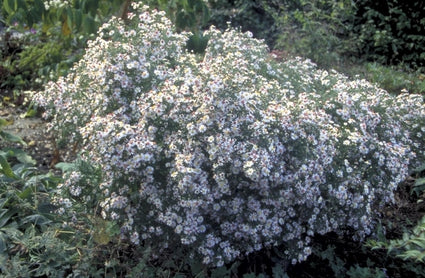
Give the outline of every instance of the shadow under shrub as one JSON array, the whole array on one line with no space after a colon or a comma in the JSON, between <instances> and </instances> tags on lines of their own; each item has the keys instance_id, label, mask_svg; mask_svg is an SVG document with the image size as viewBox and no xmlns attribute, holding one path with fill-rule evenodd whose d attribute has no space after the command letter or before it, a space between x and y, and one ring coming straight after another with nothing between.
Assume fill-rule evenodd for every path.
<instances>
[{"instance_id":1,"label":"shadow under shrub","mask_svg":"<svg viewBox=\"0 0 425 278\"><path fill-rule=\"evenodd\" d=\"M78 168L65 174L57 204L61 214L72 214L76 207L92 202L98 205L98 214L120 226L118 237L135 245L141 245L151 250L151 259L158 259L169 250L189 249L188 257L200 258L204 264L218 266L270 246L285 244L284 256L293 263L305 260L311 253L311 237L333 231L339 234L349 233L354 239L361 240L372 232L381 206L394 200L394 190L409 174L423 147L425 111L421 96L404 94L394 97L364 80L351 80L337 72L320 70L310 61L297 58L278 63L272 59L265 44L253 38L251 33L241 33L232 29L221 32L212 27L203 34L210 38L204 57L185 52L188 33L178 34L163 12L151 11L134 3L134 10L128 14L129 24L115 17L99 29L97 39L89 43L83 59L73 67L68 76L48 84L43 92L37 94L36 101L47 110L44 116L51 119L51 127L64 142L81 145L81 157L100 169L100 179L91 179L90 174Z\"/></svg>"}]
</instances>

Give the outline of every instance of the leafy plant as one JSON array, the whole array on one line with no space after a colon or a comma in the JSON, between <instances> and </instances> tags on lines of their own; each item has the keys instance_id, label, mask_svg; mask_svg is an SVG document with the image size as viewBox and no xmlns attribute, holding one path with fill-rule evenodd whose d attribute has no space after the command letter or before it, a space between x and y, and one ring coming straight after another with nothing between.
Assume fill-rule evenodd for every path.
<instances>
[{"instance_id":1,"label":"leafy plant","mask_svg":"<svg viewBox=\"0 0 425 278\"><path fill-rule=\"evenodd\" d=\"M72 249L56 237L55 228L59 226L59 222L54 222L55 218L51 213L52 207L49 197L49 191L53 189L59 180L49 174L39 174L34 166L36 162L23 151L17 148L4 148L0 149L0 272L3 277L9 277L38 276L45 275L61 277L66 268L63 260L67 261L71 258L69 254ZM21 138L1 130L0 135L2 139L8 142L26 144ZM1 127L6 124L6 120L0 120Z\"/></svg>"},{"instance_id":2,"label":"leafy plant","mask_svg":"<svg viewBox=\"0 0 425 278\"><path fill-rule=\"evenodd\" d=\"M178 32L184 31L188 31L192 32L192 35L188 37L187 48L197 53L202 53L205 49L209 38L203 36L202 32L207 26L210 19L210 12L208 4L202 0L170 0L172 1L164 0L149 0L145 2L150 6L166 12L167 17L174 23Z\"/></svg>"},{"instance_id":3,"label":"leafy plant","mask_svg":"<svg viewBox=\"0 0 425 278\"><path fill-rule=\"evenodd\" d=\"M422 175L421 177L421 172L422 174L425 170L425 163L423 164L414 170L417 175L417 177L415 181L412 189L412 193L414 193L418 196L416 197L423 197L423 195L425 192L425 177Z\"/></svg>"},{"instance_id":4,"label":"leafy plant","mask_svg":"<svg viewBox=\"0 0 425 278\"><path fill-rule=\"evenodd\" d=\"M350 267L350 268L346 274L350 277L353 278L384 278L388 277L388 276L385 271L385 270L377 268L369 267L361 267L357 265L358 266L352 267Z\"/></svg>"},{"instance_id":5,"label":"leafy plant","mask_svg":"<svg viewBox=\"0 0 425 278\"><path fill-rule=\"evenodd\" d=\"M373 240L369 240L367 245L373 249L371 250L382 249L387 250L388 254L398 257L402 259L407 262L405 266L408 266L410 270L415 272L421 275L425 275L425 269L422 264L424 260L425 256L425 216L411 232L404 233L402 239L389 240L377 241Z\"/></svg>"},{"instance_id":6,"label":"leafy plant","mask_svg":"<svg viewBox=\"0 0 425 278\"><path fill-rule=\"evenodd\" d=\"M292 55L299 55L310 58L322 67L329 68L347 68L353 64L370 61L385 65L400 65L409 69L421 71L424 57L424 51L422 47L424 39L423 32L424 24L423 19L423 1L418 1L412 4L395 0L391 1L338 1L318 0L312 1L296 0L278 1L267 0L260 1L262 10L274 19L268 22L266 30L272 30L278 36L274 43L268 43L272 48L276 47ZM245 1L250 3L259 1ZM388 78L385 82L390 82Z\"/></svg>"},{"instance_id":7,"label":"leafy plant","mask_svg":"<svg viewBox=\"0 0 425 278\"><path fill-rule=\"evenodd\" d=\"M424 14L425 1L417 1L413 3L409 3L402 1L393 0L389 1L375 1L363 0L356 2L356 10L354 24L352 29L355 39L359 40L358 51L362 56L384 64L396 64L400 63L409 64L412 68L416 69L424 66L425 57L424 44L425 39L424 32L425 27Z\"/></svg>"},{"instance_id":8,"label":"leafy plant","mask_svg":"<svg viewBox=\"0 0 425 278\"><path fill-rule=\"evenodd\" d=\"M254 36L259 39L264 39L271 49L274 47L276 42L277 36L279 35L273 15L270 11L278 6L280 6L279 1L260 1L250 0L244 1L238 0L234 1L217 0L209 2L211 13L209 24L216 26L218 29L223 30L227 29L229 25L235 28L240 28L243 32L248 31L252 32Z\"/></svg>"},{"instance_id":9,"label":"leafy plant","mask_svg":"<svg viewBox=\"0 0 425 278\"><path fill-rule=\"evenodd\" d=\"M390 92L394 94L398 94L403 91L407 91L411 93L425 94L425 80L422 74L418 71L413 71L408 69L404 69L400 67L390 66L385 66L375 63L367 63L364 68L363 72L365 72L365 77L372 82L379 84L380 87L384 88Z\"/></svg>"},{"instance_id":10,"label":"leafy plant","mask_svg":"<svg viewBox=\"0 0 425 278\"><path fill-rule=\"evenodd\" d=\"M322 67L328 68L343 64L353 48L355 49L356 41L351 39L348 35L353 21L354 7L353 2L344 0L338 1L317 0L313 1L297 0L290 0L286 1L282 1L278 4L270 5L269 2L276 3L275 1L263 1L266 10L273 16L278 35L275 47L282 49L293 55L300 55L311 59Z\"/></svg>"},{"instance_id":11,"label":"leafy plant","mask_svg":"<svg viewBox=\"0 0 425 278\"><path fill-rule=\"evenodd\" d=\"M95 32L104 21L114 15L118 15L122 4L121 0L104 0L100 1L86 0L59 1L53 0L44 1L39 0L5 0L0 2L3 9L4 20L9 27L3 38L6 42L2 51L3 62L0 67L8 73L2 76L2 86L4 90L24 90L37 87L37 83L44 82L65 74L74 62L78 60L81 54L80 49L85 47L87 40L95 36ZM18 38L13 49L9 49L11 34Z\"/></svg>"},{"instance_id":12,"label":"leafy plant","mask_svg":"<svg viewBox=\"0 0 425 278\"><path fill-rule=\"evenodd\" d=\"M142 262L141 258L119 262L118 251L124 252L126 247L111 239L119 233L119 229L114 222L104 220L98 216L89 215L88 211L93 212L87 202L84 207L79 213L80 222L74 222L75 215L59 215L54 212L58 209L52 196L60 185L61 179L50 174L40 174L35 166L35 161L21 149L3 147L0 151L0 277L64 277L70 275L80 276L103 277L107 275L116 276L120 273L130 273L131 266ZM25 144L20 137L1 131L0 136L5 142ZM62 163L57 166L66 171L73 168L73 164ZM0 120L1 125L7 124L5 120Z\"/></svg>"},{"instance_id":13,"label":"leafy plant","mask_svg":"<svg viewBox=\"0 0 425 278\"><path fill-rule=\"evenodd\" d=\"M3 128L9 124L9 123L6 119L0 118L0 139L5 141L7 142L18 143L24 145L26 145L26 143L18 136L12 134L3 130Z\"/></svg>"},{"instance_id":14,"label":"leafy plant","mask_svg":"<svg viewBox=\"0 0 425 278\"><path fill-rule=\"evenodd\" d=\"M114 0L104 0L100 1L86 0L79 0L63 1L49 0L45 1L39 0L3 0L3 8L5 12L5 20L11 27L15 21L30 28L41 23L40 27L43 34L54 34L58 35L56 28L59 30L62 37L73 37L71 36L86 34L86 35L94 33L102 22L100 22L105 16L109 16L117 12L121 6L122 1Z\"/></svg>"}]
</instances>

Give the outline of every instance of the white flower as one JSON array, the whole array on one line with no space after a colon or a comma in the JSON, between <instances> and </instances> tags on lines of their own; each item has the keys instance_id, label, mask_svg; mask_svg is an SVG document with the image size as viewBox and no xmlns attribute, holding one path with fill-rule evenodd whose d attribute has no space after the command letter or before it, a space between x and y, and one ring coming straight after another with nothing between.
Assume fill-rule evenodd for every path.
<instances>
[{"instance_id":1,"label":"white flower","mask_svg":"<svg viewBox=\"0 0 425 278\"><path fill-rule=\"evenodd\" d=\"M414 152L421 156L424 142L416 137L425 124L425 109L421 96L403 95L394 98L365 80L352 80L334 71L321 71L310 61L297 58L277 64L271 61L266 45L246 34L230 29L222 33L213 27L204 34L210 38L203 59L185 51L188 34L175 32L171 23L161 12L151 11L139 4L133 4L136 9L127 24L115 18L101 27L98 38L89 43L84 56L70 71L68 75L48 84L43 92L36 93L35 101L45 108L51 123L51 130L70 145L81 146L81 158L98 170L91 172L88 167L66 174L55 202L61 213L73 208L75 196L98 201L101 217L114 220L122 226L122 236L139 245L140 236L151 250L152 259L160 255L165 246L186 247L204 258L204 263L221 265L242 254L248 254L267 246L284 243L294 247L286 251L287 259L305 260L311 252L305 233L312 236L332 231L339 232L340 227L352 228L360 240L373 229L375 209L394 198L393 190L407 177Z\"/></svg>"}]
</instances>

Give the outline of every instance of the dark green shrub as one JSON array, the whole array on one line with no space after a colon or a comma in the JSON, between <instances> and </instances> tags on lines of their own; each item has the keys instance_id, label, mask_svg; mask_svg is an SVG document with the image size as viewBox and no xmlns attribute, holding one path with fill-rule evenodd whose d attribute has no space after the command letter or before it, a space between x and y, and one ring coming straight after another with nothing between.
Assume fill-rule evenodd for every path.
<instances>
[{"instance_id":1,"label":"dark green shrub","mask_svg":"<svg viewBox=\"0 0 425 278\"><path fill-rule=\"evenodd\" d=\"M363 57L369 60L373 60L385 64L396 64L401 62L408 63L413 67L425 67L425 0L410 2L394 0L380 0L376 1L364 0L356 1L355 20L352 27L354 38L358 40L358 54Z\"/></svg>"},{"instance_id":2,"label":"dark green shrub","mask_svg":"<svg viewBox=\"0 0 425 278\"><path fill-rule=\"evenodd\" d=\"M261 8L274 19L270 21L264 17L262 23L269 25L264 30L270 29L278 33L276 43L269 44L292 54L308 57L320 65L326 67L344 66L353 62L372 61L388 65L401 64L410 68L417 69L424 66L425 56L425 16L424 1L417 1L412 3L394 0L388 1L377 1L361 0L356 2L344 0L335 1L323 0L308 1L304 0L288 0L280 1L266 0L261 2ZM245 26L250 26L247 22Z\"/></svg>"},{"instance_id":3,"label":"dark green shrub","mask_svg":"<svg viewBox=\"0 0 425 278\"><path fill-rule=\"evenodd\" d=\"M3 73L0 78L2 90L23 90L36 87L36 80L45 81L65 74L70 67L79 57L81 53L80 49L84 48L88 39L93 38L95 32L100 25L105 20L113 15L120 15L120 8L125 14L125 8L121 0L104 0L100 1L88 0L53 1L31 0L0 0L3 21L6 25L4 32L0 32L1 40L5 43L1 44L1 68Z\"/></svg>"},{"instance_id":4,"label":"dark green shrub","mask_svg":"<svg viewBox=\"0 0 425 278\"><path fill-rule=\"evenodd\" d=\"M79 59L88 39L93 39L100 24L112 16L116 16L125 19L130 0L123 1L119 0L80 0L58 1L24 0L0 0L4 21L9 27L7 33L0 33L2 43L1 47L2 61L0 65L0 72L1 90L22 90L30 87L34 88L35 80L45 81L66 74L71 65ZM189 30L194 34L189 38L187 47L196 52L201 52L206 48L207 40L200 32L209 19L209 10L207 4L201 0L189 1L175 0L171 1L155 0L143 2L164 11L176 24L178 31ZM14 48L10 48L10 30L20 38L13 40Z\"/></svg>"},{"instance_id":5,"label":"dark green shrub","mask_svg":"<svg viewBox=\"0 0 425 278\"><path fill-rule=\"evenodd\" d=\"M286 0L279 3L279 1L264 1L264 6L268 13L273 16L278 34L275 47L283 50L293 55L303 56L311 59L323 67L328 67L343 63L343 59L342 55L348 53L353 49L354 41L348 36L352 25L354 8L352 1L342 0L337 1L321 0L308 1L304 0Z\"/></svg>"},{"instance_id":6,"label":"dark green shrub","mask_svg":"<svg viewBox=\"0 0 425 278\"><path fill-rule=\"evenodd\" d=\"M25 0L4 0L2 4L5 17L5 22L10 26L16 23L26 26L30 28L41 23L42 34L55 36L60 35L64 37L71 37L91 34L95 32L105 18L117 13L119 10L123 1L117 0L81 0L59 1Z\"/></svg>"},{"instance_id":7,"label":"dark green shrub","mask_svg":"<svg viewBox=\"0 0 425 278\"><path fill-rule=\"evenodd\" d=\"M279 3L279 1L271 1L269 0L265 1L251 0L247 1L241 0L218 0L214 1L209 1L211 12L211 18L209 23L224 31L228 26L230 22L231 27L239 28L243 31L249 31L253 33L254 37L265 40L266 43L270 46L274 45L278 35L275 24L275 19L269 11L268 9L271 8L276 9L277 7L274 2Z\"/></svg>"}]
</instances>

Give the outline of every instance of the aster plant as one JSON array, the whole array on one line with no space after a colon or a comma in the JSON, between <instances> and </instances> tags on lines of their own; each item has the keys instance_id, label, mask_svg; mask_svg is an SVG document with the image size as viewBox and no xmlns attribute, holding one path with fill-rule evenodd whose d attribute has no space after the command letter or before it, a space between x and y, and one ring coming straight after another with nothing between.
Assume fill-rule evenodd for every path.
<instances>
[{"instance_id":1,"label":"aster plant","mask_svg":"<svg viewBox=\"0 0 425 278\"><path fill-rule=\"evenodd\" d=\"M419 159L423 142L425 111L422 97L408 94L393 96L364 80L352 80L341 74L318 69L312 62L298 58L276 63L263 42L252 38L252 34L230 29L222 32L212 27L204 34L210 38L205 54L201 56L186 51L185 46L189 33L176 33L170 21L162 13L134 3L126 23L115 17L99 29L97 39L89 43L85 56L67 76L47 85L45 90L36 95L36 101L46 109L45 117L51 119L51 128L62 141L81 145L81 158L101 170L98 179L90 178L86 167L65 173L57 201L61 213L72 213L74 207L93 202L98 204L100 216L120 224L122 238L134 244L149 247L154 258L169 250L184 249L207 265L220 265L264 248L284 244L286 257L294 263L305 260L311 252L311 236L330 232L347 233L360 240L372 233L380 207L394 200L394 189L409 176L409 170Z\"/></svg>"}]
</instances>

